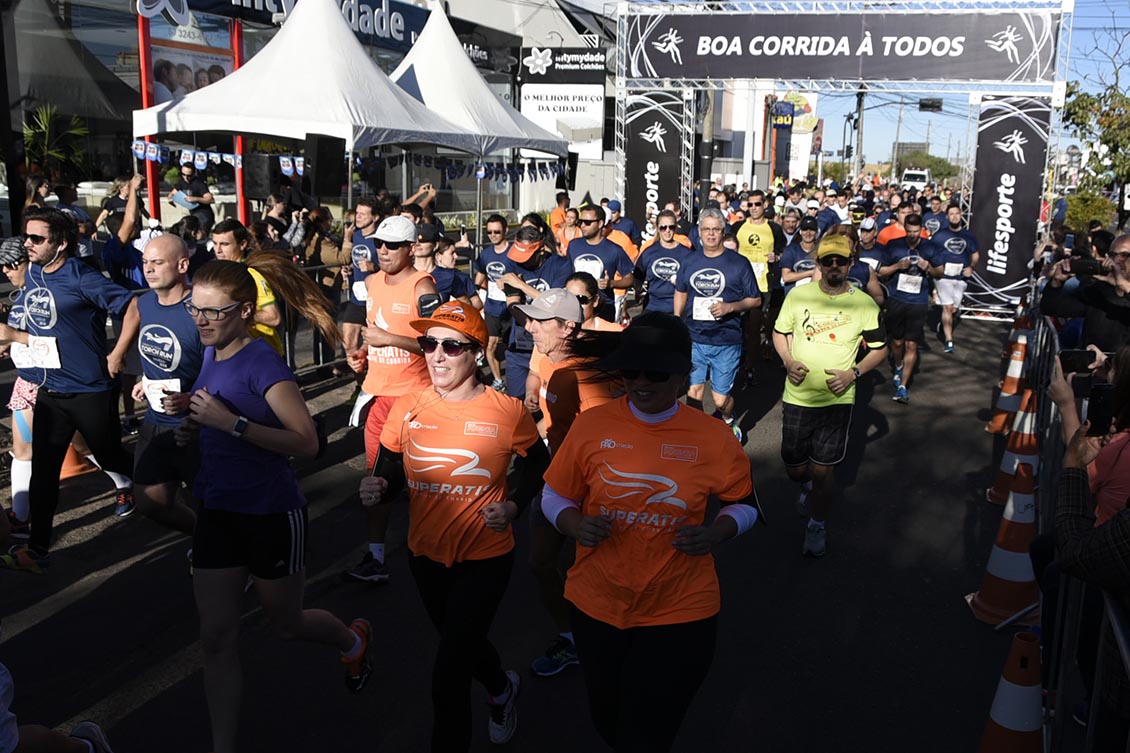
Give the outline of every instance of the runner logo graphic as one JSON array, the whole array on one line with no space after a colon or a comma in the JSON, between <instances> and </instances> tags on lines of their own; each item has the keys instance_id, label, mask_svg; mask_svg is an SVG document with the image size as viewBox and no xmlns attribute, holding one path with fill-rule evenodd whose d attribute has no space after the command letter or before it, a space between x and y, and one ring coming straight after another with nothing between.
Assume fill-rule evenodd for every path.
<instances>
[{"instance_id":1,"label":"runner logo graphic","mask_svg":"<svg viewBox=\"0 0 1130 753\"><path fill-rule=\"evenodd\" d=\"M1023 37L1016 30L1014 26L1010 25L1003 30L993 35L991 39L986 41L986 44L995 51L1000 52L1005 52L1009 61L1014 64L1020 65L1020 56L1016 44Z\"/></svg>"},{"instance_id":2,"label":"runner logo graphic","mask_svg":"<svg viewBox=\"0 0 1130 753\"><path fill-rule=\"evenodd\" d=\"M459 476L480 476L489 480L491 476L490 471L479 467L480 458L477 453L467 450L452 448L434 448L421 445L411 440L405 455L411 463L409 467L415 473L424 473L429 471L445 469L449 466L455 466L462 458L467 460L464 464L452 469L449 475L453 478Z\"/></svg>"},{"instance_id":3,"label":"runner logo graphic","mask_svg":"<svg viewBox=\"0 0 1130 753\"><path fill-rule=\"evenodd\" d=\"M672 62L678 65L682 65L681 53L678 45L684 41L672 27L667 32L659 37L652 43L653 47L661 53L668 54L671 56Z\"/></svg>"},{"instance_id":4,"label":"runner logo graphic","mask_svg":"<svg viewBox=\"0 0 1130 753\"><path fill-rule=\"evenodd\" d=\"M1025 155L1022 147L1029 142L1019 129L1014 131L999 141L993 142L994 147L1007 154L1011 154L1015 161L1021 164L1026 164Z\"/></svg>"},{"instance_id":5,"label":"runner logo graphic","mask_svg":"<svg viewBox=\"0 0 1130 753\"><path fill-rule=\"evenodd\" d=\"M654 145L660 153L666 153L666 147L664 137L667 132L659 121L655 121L652 125L640 133L640 138Z\"/></svg>"},{"instance_id":6,"label":"runner logo graphic","mask_svg":"<svg viewBox=\"0 0 1130 753\"><path fill-rule=\"evenodd\" d=\"M691 276L689 281L692 288L701 296L710 297L721 295L726 286L726 279L724 274L719 270L712 268L695 271Z\"/></svg>"},{"instance_id":7,"label":"runner logo graphic","mask_svg":"<svg viewBox=\"0 0 1130 753\"><path fill-rule=\"evenodd\" d=\"M137 0L137 14L147 18L156 18L164 15L179 26L187 26L190 22L189 8L186 0Z\"/></svg>"}]
</instances>

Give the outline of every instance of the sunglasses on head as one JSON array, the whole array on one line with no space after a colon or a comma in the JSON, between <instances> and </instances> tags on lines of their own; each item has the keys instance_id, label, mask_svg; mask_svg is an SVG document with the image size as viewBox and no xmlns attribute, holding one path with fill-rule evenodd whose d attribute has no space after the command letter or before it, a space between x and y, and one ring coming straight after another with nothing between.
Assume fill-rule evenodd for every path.
<instances>
[{"instance_id":1,"label":"sunglasses on head","mask_svg":"<svg viewBox=\"0 0 1130 753\"><path fill-rule=\"evenodd\" d=\"M631 380L636 380L643 376L649 381L657 384L664 383L670 380L673 375L667 372L659 371L635 369L621 369L620 374L624 379Z\"/></svg>"},{"instance_id":2,"label":"sunglasses on head","mask_svg":"<svg viewBox=\"0 0 1130 753\"><path fill-rule=\"evenodd\" d=\"M24 235L25 240L30 241L34 245L39 245L47 241L49 239L45 236L34 234L28 233Z\"/></svg>"},{"instance_id":3,"label":"sunglasses on head","mask_svg":"<svg viewBox=\"0 0 1130 753\"><path fill-rule=\"evenodd\" d=\"M445 339L441 341L433 337L424 335L416 338L416 339L422 350L426 354L434 353L437 347L442 347L443 353L449 357L457 357L474 348L475 343L468 341L464 341L449 339Z\"/></svg>"},{"instance_id":4,"label":"sunglasses on head","mask_svg":"<svg viewBox=\"0 0 1130 753\"><path fill-rule=\"evenodd\" d=\"M840 256L827 256L819 259L819 263L824 267L841 266L848 266L850 261L848 258Z\"/></svg>"}]
</instances>

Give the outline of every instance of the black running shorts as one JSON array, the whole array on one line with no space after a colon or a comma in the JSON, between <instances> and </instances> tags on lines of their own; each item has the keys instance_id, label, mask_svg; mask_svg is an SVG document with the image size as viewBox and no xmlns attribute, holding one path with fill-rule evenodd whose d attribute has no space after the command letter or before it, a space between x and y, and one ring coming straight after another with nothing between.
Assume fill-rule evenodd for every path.
<instances>
[{"instance_id":1,"label":"black running shorts","mask_svg":"<svg viewBox=\"0 0 1130 753\"><path fill-rule=\"evenodd\" d=\"M177 447L174 436L174 427L155 424L146 420L141 426L134 455L134 468L132 479L135 484L144 486L182 482L191 489L200 465L199 444L195 441L184 447Z\"/></svg>"},{"instance_id":2,"label":"black running shorts","mask_svg":"<svg viewBox=\"0 0 1130 753\"><path fill-rule=\"evenodd\" d=\"M781 456L786 467L798 467L810 462L819 465L830 466L838 464L845 457L853 405L841 404L815 408L784 403L782 415L782 437Z\"/></svg>"},{"instance_id":3,"label":"black running shorts","mask_svg":"<svg viewBox=\"0 0 1130 753\"><path fill-rule=\"evenodd\" d=\"M288 512L263 515L255 515L203 508L199 512L194 535L193 552L193 567L198 570L246 567L254 577L267 580L280 579L304 570L304 553L307 528L307 511L305 507Z\"/></svg>"},{"instance_id":4,"label":"black running shorts","mask_svg":"<svg viewBox=\"0 0 1130 753\"><path fill-rule=\"evenodd\" d=\"M928 308L928 304L911 304L888 298L885 307L884 321L888 338L892 340L911 341L918 343L924 343L926 338L924 334Z\"/></svg>"}]
</instances>

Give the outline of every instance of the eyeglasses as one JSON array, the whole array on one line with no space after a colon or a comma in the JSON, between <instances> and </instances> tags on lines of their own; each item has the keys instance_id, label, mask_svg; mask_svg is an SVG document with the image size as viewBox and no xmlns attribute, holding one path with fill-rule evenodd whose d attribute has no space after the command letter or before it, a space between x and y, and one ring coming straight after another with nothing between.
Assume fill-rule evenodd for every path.
<instances>
[{"instance_id":1,"label":"eyeglasses","mask_svg":"<svg viewBox=\"0 0 1130 753\"><path fill-rule=\"evenodd\" d=\"M203 316L206 321L217 321L225 318L226 313L238 307L241 303L237 302L221 307L197 307L186 301L184 307L187 313L194 319L199 316Z\"/></svg>"},{"instance_id":2,"label":"eyeglasses","mask_svg":"<svg viewBox=\"0 0 1130 753\"><path fill-rule=\"evenodd\" d=\"M848 266L850 261L849 259L841 256L827 256L819 259L819 263L824 267L841 266Z\"/></svg>"},{"instance_id":3,"label":"eyeglasses","mask_svg":"<svg viewBox=\"0 0 1130 753\"><path fill-rule=\"evenodd\" d=\"M750 202L749 206L754 207L758 207L763 206L763 202Z\"/></svg>"},{"instance_id":4,"label":"eyeglasses","mask_svg":"<svg viewBox=\"0 0 1130 753\"><path fill-rule=\"evenodd\" d=\"M662 225L658 226L659 231L664 231L673 230L677 227L674 225Z\"/></svg>"},{"instance_id":5,"label":"eyeglasses","mask_svg":"<svg viewBox=\"0 0 1130 753\"><path fill-rule=\"evenodd\" d=\"M449 357L457 357L472 349L476 344L472 342L449 339L439 340L430 336L420 336L416 338L422 350L426 354L430 354L435 352L437 348L442 346L443 353Z\"/></svg>"},{"instance_id":6,"label":"eyeglasses","mask_svg":"<svg viewBox=\"0 0 1130 753\"><path fill-rule=\"evenodd\" d=\"M579 219L578 224L584 225L588 225L603 222L598 218L594 218L592 219Z\"/></svg>"},{"instance_id":7,"label":"eyeglasses","mask_svg":"<svg viewBox=\"0 0 1130 753\"><path fill-rule=\"evenodd\" d=\"M488 235L502 235L504 231L498 230L487 230L486 233Z\"/></svg>"},{"instance_id":8,"label":"eyeglasses","mask_svg":"<svg viewBox=\"0 0 1130 753\"><path fill-rule=\"evenodd\" d=\"M34 245L41 245L49 239L45 236L38 235L29 233L24 235L25 240L30 242Z\"/></svg>"},{"instance_id":9,"label":"eyeglasses","mask_svg":"<svg viewBox=\"0 0 1130 753\"><path fill-rule=\"evenodd\" d=\"M380 241L381 245L391 251L396 251L408 246L414 245L412 241Z\"/></svg>"},{"instance_id":10,"label":"eyeglasses","mask_svg":"<svg viewBox=\"0 0 1130 753\"><path fill-rule=\"evenodd\" d=\"M1115 258L1122 262L1130 261L1130 252L1117 252L1109 255Z\"/></svg>"},{"instance_id":11,"label":"eyeglasses","mask_svg":"<svg viewBox=\"0 0 1130 753\"><path fill-rule=\"evenodd\" d=\"M642 376L652 383L660 384L669 381L673 375L667 372L649 370L633 369L620 369L620 375L627 380L637 380Z\"/></svg>"},{"instance_id":12,"label":"eyeglasses","mask_svg":"<svg viewBox=\"0 0 1130 753\"><path fill-rule=\"evenodd\" d=\"M581 305L587 305L593 301L593 297L585 295L577 295L576 297Z\"/></svg>"}]
</instances>

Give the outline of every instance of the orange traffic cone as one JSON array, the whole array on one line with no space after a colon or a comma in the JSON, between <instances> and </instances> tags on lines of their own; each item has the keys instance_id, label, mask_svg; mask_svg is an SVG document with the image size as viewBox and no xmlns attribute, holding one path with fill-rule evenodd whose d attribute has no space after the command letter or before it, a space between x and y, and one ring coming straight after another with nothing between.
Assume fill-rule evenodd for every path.
<instances>
[{"instance_id":1,"label":"orange traffic cone","mask_svg":"<svg viewBox=\"0 0 1130 753\"><path fill-rule=\"evenodd\" d=\"M78 455L72 444L68 448L61 471L60 476L61 481L97 470L98 468L85 459Z\"/></svg>"},{"instance_id":2,"label":"orange traffic cone","mask_svg":"<svg viewBox=\"0 0 1130 753\"><path fill-rule=\"evenodd\" d=\"M981 743L980 753L1043 753L1042 712L1040 673L1039 639L1034 633L1020 633L1015 636L995 695Z\"/></svg>"},{"instance_id":3,"label":"orange traffic cone","mask_svg":"<svg viewBox=\"0 0 1130 753\"><path fill-rule=\"evenodd\" d=\"M1038 601L1038 589L1028 551L1032 540L1036 534L1036 503L1034 470L1029 464L1019 464L999 530L990 555L980 589L965 598L976 617L986 623L996 625L1014 616ZM1015 621L1021 624L1036 624L1039 619L1039 610L1033 610Z\"/></svg>"},{"instance_id":4,"label":"orange traffic cone","mask_svg":"<svg viewBox=\"0 0 1130 753\"><path fill-rule=\"evenodd\" d=\"M1006 434L1013 415L1019 409L1026 373L1027 335L1020 334L1010 350L1009 365L998 396L995 413L986 428L987 433Z\"/></svg>"},{"instance_id":5,"label":"orange traffic cone","mask_svg":"<svg viewBox=\"0 0 1130 753\"><path fill-rule=\"evenodd\" d=\"M1035 471L1039 471L1039 459L1038 440L1036 434L1036 399L1034 391L1025 389L1021 401L1021 407L1014 418L1006 449L994 485L985 492L987 501L994 504L1004 505L1008 497L1013 478L1020 464L1029 464Z\"/></svg>"}]
</instances>

